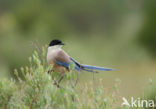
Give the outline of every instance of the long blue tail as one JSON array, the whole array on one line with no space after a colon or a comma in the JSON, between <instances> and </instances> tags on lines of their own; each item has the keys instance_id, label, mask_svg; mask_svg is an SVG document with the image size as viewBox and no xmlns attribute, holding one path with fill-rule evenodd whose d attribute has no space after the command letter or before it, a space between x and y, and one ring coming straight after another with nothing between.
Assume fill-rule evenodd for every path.
<instances>
[{"instance_id":1,"label":"long blue tail","mask_svg":"<svg viewBox=\"0 0 156 109\"><path fill-rule=\"evenodd\" d=\"M102 67L97 66L85 65L81 65L86 69L96 70L105 71L112 71L116 69Z\"/></svg>"},{"instance_id":2,"label":"long blue tail","mask_svg":"<svg viewBox=\"0 0 156 109\"><path fill-rule=\"evenodd\" d=\"M84 70L89 72L98 73L98 71L112 71L116 69L102 67L95 66L87 65L80 64L79 62L72 58L71 59L75 64L75 66L76 64L75 69L79 71Z\"/></svg>"}]
</instances>

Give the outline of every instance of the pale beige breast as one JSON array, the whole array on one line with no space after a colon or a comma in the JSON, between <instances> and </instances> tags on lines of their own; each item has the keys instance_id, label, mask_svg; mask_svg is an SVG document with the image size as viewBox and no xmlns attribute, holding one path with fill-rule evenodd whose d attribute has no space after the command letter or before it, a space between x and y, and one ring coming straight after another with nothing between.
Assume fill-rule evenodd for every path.
<instances>
[{"instance_id":1,"label":"pale beige breast","mask_svg":"<svg viewBox=\"0 0 156 109\"><path fill-rule=\"evenodd\" d=\"M68 68L67 68L56 63L56 59L57 60L61 62L68 62L69 64L70 60L70 56L62 50L48 50L47 56L47 60L48 64L52 64L53 66L53 70L57 72L63 73L68 72Z\"/></svg>"},{"instance_id":2,"label":"pale beige breast","mask_svg":"<svg viewBox=\"0 0 156 109\"><path fill-rule=\"evenodd\" d=\"M48 64L54 64L55 60L55 56L56 58L58 51L59 53L59 50L53 49L51 47L49 48L48 49L47 56L47 60Z\"/></svg>"}]
</instances>

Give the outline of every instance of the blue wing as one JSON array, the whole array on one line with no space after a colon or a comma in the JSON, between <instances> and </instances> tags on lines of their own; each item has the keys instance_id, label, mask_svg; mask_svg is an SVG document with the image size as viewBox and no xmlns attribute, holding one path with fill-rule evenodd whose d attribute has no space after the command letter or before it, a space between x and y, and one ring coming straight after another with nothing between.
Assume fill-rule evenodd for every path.
<instances>
[{"instance_id":1,"label":"blue wing","mask_svg":"<svg viewBox=\"0 0 156 109\"><path fill-rule=\"evenodd\" d=\"M67 68L69 68L70 63L66 62L62 62L58 60L56 60L56 63Z\"/></svg>"},{"instance_id":2,"label":"blue wing","mask_svg":"<svg viewBox=\"0 0 156 109\"><path fill-rule=\"evenodd\" d=\"M56 63L69 69L70 67L70 65L76 66L75 67L75 71L76 70L80 71L81 69L79 64L75 62L71 59L71 62L70 63L66 62L62 62L58 60L56 60ZM73 65L73 64L74 64L75 65Z\"/></svg>"}]
</instances>

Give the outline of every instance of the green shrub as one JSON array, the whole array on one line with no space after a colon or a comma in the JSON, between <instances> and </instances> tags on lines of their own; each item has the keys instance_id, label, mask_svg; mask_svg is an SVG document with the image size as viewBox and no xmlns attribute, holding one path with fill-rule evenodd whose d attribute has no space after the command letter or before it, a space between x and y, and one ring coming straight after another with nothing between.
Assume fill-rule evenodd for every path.
<instances>
[{"instance_id":1,"label":"green shrub","mask_svg":"<svg viewBox=\"0 0 156 109\"><path fill-rule=\"evenodd\" d=\"M85 83L80 85L79 83L76 87L76 84L77 77L78 72L72 71L66 74L64 81L61 83L59 88L54 84L54 80L58 80L58 79L60 75L56 72L47 72L53 67L51 66L47 66L45 61L46 57L46 53L47 47L43 47L41 51L39 51L39 53L35 51L32 57L29 58L30 63L30 67L22 67L20 71L15 70L14 73L16 76L18 81L16 83L14 79L10 80L6 80L6 79L0 81L0 108L5 109L111 109L115 107L119 107L121 109L120 104L121 104L119 99L118 92L118 83L120 83L119 79L111 89L105 89L103 85L103 81L101 78L98 82L98 85L95 85L94 82ZM22 74L22 77L18 76Z\"/></svg>"}]
</instances>

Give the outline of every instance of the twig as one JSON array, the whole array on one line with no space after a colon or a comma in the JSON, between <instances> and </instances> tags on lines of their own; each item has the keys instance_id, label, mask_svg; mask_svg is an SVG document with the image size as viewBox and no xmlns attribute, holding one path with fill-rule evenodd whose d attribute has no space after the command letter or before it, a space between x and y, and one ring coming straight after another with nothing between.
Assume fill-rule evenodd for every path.
<instances>
[{"instance_id":1,"label":"twig","mask_svg":"<svg viewBox=\"0 0 156 109\"><path fill-rule=\"evenodd\" d=\"M37 43L31 41L32 46L34 46L34 47L38 52L41 58L42 62L44 62L44 58L42 54L42 51Z\"/></svg>"},{"instance_id":2,"label":"twig","mask_svg":"<svg viewBox=\"0 0 156 109\"><path fill-rule=\"evenodd\" d=\"M78 76L79 78L79 73L77 73L77 77L75 83L75 88L77 84L79 79Z\"/></svg>"}]
</instances>

